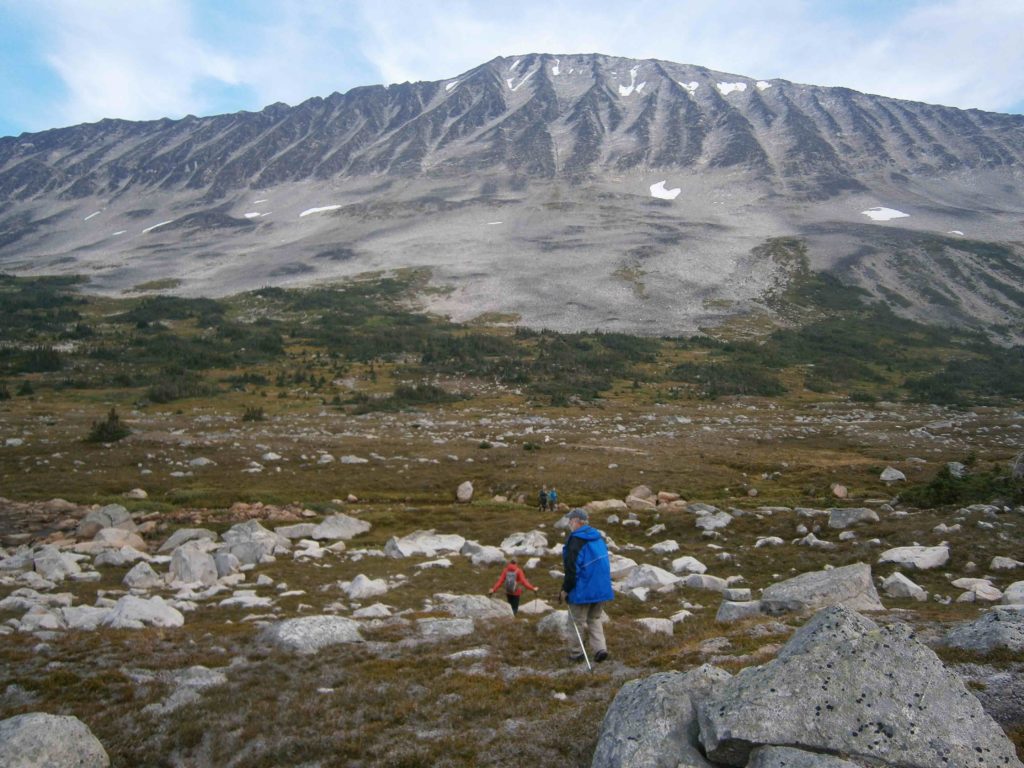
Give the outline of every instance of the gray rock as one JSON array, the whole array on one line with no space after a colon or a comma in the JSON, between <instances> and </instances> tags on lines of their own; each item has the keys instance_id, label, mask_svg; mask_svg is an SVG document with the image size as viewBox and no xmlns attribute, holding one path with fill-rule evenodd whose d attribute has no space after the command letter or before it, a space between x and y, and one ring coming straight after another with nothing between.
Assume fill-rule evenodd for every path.
<instances>
[{"instance_id":1,"label":"gray rock","mask_svg":"<svg viewBox=\"0 0 1024 768\"><path fill-rule=\"evenodd\" d=\"M747 765L753 749L760 745L789 746L819 752L844 754L854 760L906 768L935 768L939 766L1022 767L1009 740L955 673L946 669L932 651L915 639L911 628L899 623L882 628L844 605L823 609L794 634L772 662L744 670L697 704L701 737L709 760L738 768Z\"/></svg>"},{"instance_id":2,"label":"gray rock","mask_svg":"<svg viewBox=\"0 0 1024 768\"><path fill-rule=\"evenodd\" d=\"M874 510L867 508L833 508L829 510L828 528L841 529L860 523L873 522L879 522L879 516Z\"/></svg>"},{"instance_id":3,"label":"gray rock","mask_svg":"<svg viewBox=\"0 0 1024 768\"><path fill-rule=\"evenodd\" d=\"M999 556L994 556L990 564L990 570L1012 570L1022 566L1024 566L1024 562L1009 557Z\"/></svg>"},{"instance_id":4,"label":"gray rock","mask_svg":"<svg viewBox=\"0 0 1024 768\"><path fill-rule=\"evenodd\" d=\"M1008 605L1024 603L1024 581L1018 581L1009 585L1003 592L1003 596L1001 602Z\"/></svg>"},{"instance_id":5,"label":"gray rock","mask_svg":"<svg viewBox=\"0 0 1024 768\"><path fill-rule=\"evenodd\" d=\"M955 462L947 462L946 466L949 472L950 476L956 479L962 479L966 477L968 473L967 467L962 463L953 461Z\"/></svg>"},{"instance_id":6,"label":"gray rock","mask_svg":"<svg viewBox=\"0 0 1024 768\"><path fill-rule=\"evenodd\" d=\"M385 544L384 551L387 556L397 559L416 556L432 558L442 554L451 554L458 553L466 543L465 537L452 534L438 534L433 530L418 530L401 538L391 537Z\"/></svg>"},{"instance_id":7,"label":"gray rock","mask_svg":"<svg viewBox=\"0 0 1024 768\"><path fill-rule=\"evenodd\" d=\"M706 665L687 673L675 672L658 673L648 677L627 682L617 693L604 718L590 768L713 768L699 751L697 719L691 698L705 695L711 686L729 679L728 672Z\"/></svg>"},{"instance_id":8,"label":"gray rock","mask_svg":"<svg viewBox=\"0 0 1024 768\"><path fill-rule=\"evenodd\" d=\"M111 763L103 746L86 725L76 717L51 715L46 713L28 713L0 721L0 764L6 768L107 768Z\"/></svg>"},{"instance_id":9,"label":"gray rock","mask_svg":"<svg viewBox=\"0 0 1024 768\"><path fill-rule=\"evenodd\" d=\"M358 622L344 617L324 615L290 619L270 625L261 634L261 639L265 642L285 650L305 654L311 654L331 645L362 642Z\"/></svg>"},{"instance_id":10,"label":"gray rock","mask_svg":"<svg viewBox=\"0 0 1024 768\"><path fill-rule=\"evenodd\" d=\"M336 514L327 518L321 523L316 526L308 538L319 540L349 540L360 534L367 532L372 528L371 524L363 520L344 514Z\"/></svg>"},{"instance_id":11,"label":"gray rock","mask_svg":"<svg viewBox=\"0 0 1024 768\"><path fill-rule=\"evenodd\" d=\"M131 531L135 531L137 527L126 508L118 504L112 504L90 512L79 522L76 531L76 536L83 539L92 539L98 531L104 528L120 528Z\"/></svg>"},{"instance_id":12,"label":"gray rock","mask_svg":"<svg viewBox=\"0 0 1024 768\"><path fill-rule=\"evenodd\" d=\"M779 615L789 612L813 610L828 606L841 604L856 610L878 611L885 610L880 600L872 580L870 565L858 563L834 569L805 573L791 579L771 585L763 591L761 598L761 611L770 615Z\"/></svg>"},{"instance_id":13,"label":"gray rock","mask_svg":"<svg viewBox=\"0 0 1024 768\"><path fill-rule=\"evenodd\" d=\"M720 592L724 591L728 587L728 583L724 578L704 574L692 573L684 579L682 583L687 587L697 589Z\"/></svg>"},{"instance_id":14,"label":"gray rock","mask_svg":"<svg viewBox=\"0 0 1024 768\"><path fill-rule=\"evenodd\" d=\"M982 653L987 653L995 650L1004 649L1014 652L1024 651L1024 613L1006 610L991 610L972 622L958 625L948 632L943 641L944 645Z\"/></svg>"},{"instance_id":15,"label":"gray rock","mask_svg":"<svg viewBox=\"0 0 1024 768\"><path fill-rule=\"evenodd\" d=\"M949 561L949 548L945 546L928 547L920 546L907 546L890 549L881 554L878 563L894 563L903 567L924 570L942 566Z\"/></svg>"},{"instance_id":16,"label":"gray rock","mask_svg":"<svg viewBox=\"0 0 1024 768\"><path fill-rule=\"evenodd\" d=\"M456 490L456 497L458 502L463 503L468 503L473 499L474 489L472 482L467 480L461 483Z\"/></svg>"},{"instance_id":17,"label":"gray rock","mask_svg":"<svg viewBox=\"0 0 1024 768\"><path fill-rule=\"evenodd\" d=\"M568 612L565 610L555 610L537 623L537 632L541 634L556 634L564 638L568 638Z\"/></svg>"},{"instance_id":18,"label":"gray rock","mask_svg":"<svg viewBox=\"0 0 1024 768\"><path fill-rule=\"evenodd\" d=\"M147 600L132 595L128 595L120 598L108 614L102 621L102 626L118 629L140 629L146 626L169 627L179 627L184 625L184 617L178 610L169 605L160 597L153 597Z\"/></svg>"},{"instance_id":19,"label":"gray rock","mask_svg":"<svg viewBox=\"0 0 1024 768\"><path fill-rule=\"evenodd\" d=\"M139 551L145 551L147 546L143 538L133 531L126 530L121 528L103 528L97 532L92 541L105 545L110 548L119 549L123 547L130 547Z\"/></svg>"},{"instance_id":20,"label":"gray rock","mask_svg":"<svg viewBox=\"0 0 1024 768\"><path fill-rule=\"evenodd\" d=\"M470 558L473 565L486 565L504 563L506 559L506 555L500 548L493 546L485 546L473 541L467 541L459 551L462 556Z\"/></svg>"},{"instance_id":21,"label":"gray rock","mask_svg":"<svg viewBox=\"0 0 1024 768\"><path fill-rule=\"evenodd\" d=\"M59 612L60 616L67 628L72 630L93 631L103 624L112 609L95 606L84 606L60 607Z\"/></svg>"},{"instance_id":22,"label":"gray rock","mask_svg":"<svg viewBox=\"0 0 1024 768\"><path fill-rule=\"evenodd\" d=\"M179 547L172 553L169 572L173 581L188 583L200 583L206 586L211 586L217 582L218 574L216 564L212 555L189 543Z\"/></svg>"},{"instance_id":23,"label":"gray rock","mask_svg":"<svg viewBox=\"0 0 1024 768\"><path fill-rule=\"evenodd\" d=\"M216 551L213 555L214 562L218 579L238 572L241 566L241 562L238 557L233 554L229 551Z\"/></svg>"},{"instance_id":24,"label":"gray rock","mask_svg":"<svg viewBox=\"0 0 1024 768\"><path fill-rule=\"evenodd\" d=\"M107 566L122 567L143 560L149 560L149 555L129 546L125 546L118 549L104 549L94 558L93 563L95 567Z\"/></svg>"},{"instance_id":25,"label":"gray rock","mask_svg":"<svg viewBox=\"0 0 1024 768\"><path fill-rule=\"evenodd\" d=\"M716 615L716 622L725 623L741 620L754 617L761 615L761 601L743 601L739 602L724 600L720 605L719 609Z\"/></svg>"},{"instance_id":26,"label":"gray rock","mask_svg":"<svg viewBox=\"0 0 1024 768\"><path fill-rule=\"evenodd\" d=\"M348 595L350 599L357 601L379 596L385 594L388 590L387 582L383 579L372 579L363 574L358 574L355 578L348 582L341 582L341 589Z\"/></svg>"},{"instance_id":27,"label":"gray rock","mask_svg":"<svg viewBox=\"0 0 1024 768\"><path fill-rule=\"evenodd\" d=\"M317 524L308 522L276 527L274 532L291 540L306 539L311 538L313 532L316 528Z\"/></svg>"},{"instance_id":28,"label":"gray rock","mask_svg":"<svg viewBox=\"0 0 1024 768\"><path fill-rule=\"evenodd\" d=\"M143 708L144 713L149 715L164 716L184 706L198 701L202 690L227 683L227 677L222 671L212 670L204 666L198 665L183 670L174 670L161 672L157 677L162 681L174 687L173 692L161 702L149 705Z\"/></svg>"},{"instance_id":29,"label":"gray rock","mask_svg":"<svg viewBox=\"0 0 1024 768\"><path fill-rule=\"evenodd\" d=\"M68 576L79 573L81 569L74 558L67 554L60 551L52 546L48 545L40 548L33 557L33 566L36 573L46 580L59 583Z\"/></svg>"},{"instance_id":30,"label":"gray rock","mask_svg":"<svg viewBox=\"0 0 1024 768\"><path fill-rule=\"evenodd\" d=\"M887 467L880 475L880 480L887 483L899 482L907 480L905 474L901 471L891 467Z\"/></svg>"},{"instance_id":31,"label":"gray rock","mask_svg":"<svg viewBox=\"0 0 1024 768\"><path fill-rule=\"evenodd\" d=\"M146 562L139 562L129 570L121 582L130 589L151 589L161 587L165 585L164 579Z\"/></svg>"},{"instance_id":32,"label":"gray rock","mask_svg":"<svg viewBox=\"0 0 1024 768\"><path fill-rule=\"evenodd\" d=\"M189 541L198 540L205 540L216 541L218 537L215 532L207 529L195 528L186 528L175 531L159 548L157 552L162 553L173 552L175 549Z\"/></svg>"},{"instance_id":33,"label":"gray rock","mask_svg":"<svg viewBox=\"0 0 1024 768\"><path fill-rule=\"evenodd\" d=\"M473 620L469 618L454 618L450 619L434 618L426 618L417 620L417 625L421 638L431 641L439 641L472 635L475 631L475 626Z\"/></svg>"},{"instance_id":34,"label":"gray rock","mask_svg":"<svg viewBox=\"0 0 1024 768\"><path fill-rule=\"evenodd\" d=\"M706 531L711 531L727 527L733 520L732 515L722 511L716 511L716 512L699 516L695 521L695 526Z\"/></svg>"},{"instance_id":35,"label":"gray rock","mask_svg":"<svg viewBox=\"0 0 1024 768\"><path fill-rule=\"evenodd\" d=\"M505 618L513 618L513 613L511 607L504 599L498 600L482 595L460 595L442 593L434 595L434 598L441 606L445 610L453 616L459 618L478 618L482 619Z\"/></svg>"},{"instance_id":36,"label":"gray rock","mask_svg":"<svg viewBox=\"0 0 1024 768\"><path fill-rule=\"evenodd\" d=\"M624 590L639 588L646 588L656 590L674 587L682 578L666 570L654 565L642 564L633 569L626 578L620 582L620 588Z\"/></svg>"},{"instance_id":37,"label":"gray rock","mask_svg":"<svg viewBox=\"0 0 1024 768\"><path fill-rule=\"evenodd\" d=\"M504 539L499 546L501 550L508 555L522 557L543 556L549 547L547 538L543 532L535 530L529 532L512 534Z\"/></svg>"},{"instance_id":38,"label":"gray rock","mask_svg":"<svg viewBox=\"0 0 1024 768\"><path fill-rule=\"evenodd\" d=\"M746 602L752 600L752 594L750 588L727 588L722 594L724 600L736 602Z\"/></svg>"},{"instance_id":39,"label":"gray rock","mask_svg":"<svg viewBox=\"0 0 1024 768\"><path fill-rule=\"evenodd\" d=\"M927 600L928 594L924 589L899 572L895 572L883 581L882 588L888 596L898 598L912 598L919 601L923 601Z\"/></svg>"},{"instance_id":40,"label":"gray rock","mask_svg":"<svg viewBox=\"0 0 1024 768\"><path fill-rule=\"evenodd\" d=\"M752 750L751 759L745 768L861 768L855 764L837 757L786 747L765 746Z\"/></svg>"},{"instance_id":41,"label":"gray rock","mask_svg":"<svg viewBox=\"0 0 1024 768\"><path fill-rule=\"evenodd\" d=\"M221 548L236 555L243 564L256 564L265 556L272 555L279 550L285 552L290 551L291 543L287 538L265 528L256 519L232 526L222 537L227 546Z\"/></svg>"}]
</instances>

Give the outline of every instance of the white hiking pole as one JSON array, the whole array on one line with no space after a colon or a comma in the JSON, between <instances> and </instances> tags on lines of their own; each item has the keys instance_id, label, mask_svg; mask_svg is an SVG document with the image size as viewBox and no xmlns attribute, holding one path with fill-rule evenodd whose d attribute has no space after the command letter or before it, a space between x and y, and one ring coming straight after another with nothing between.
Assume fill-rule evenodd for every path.
<instances>
[{"instance_id":1,"label":"white hiking pole","mask_svg":"<svg viewBox=\"0 0 1024 768\"><path fill-rule=\"evenodd\" d=\"M593 672L593 668L589 659L581 634L569 608L567 603L567 612L576 634L588 668L588 671Z\"/></svg>"}]
</instances>

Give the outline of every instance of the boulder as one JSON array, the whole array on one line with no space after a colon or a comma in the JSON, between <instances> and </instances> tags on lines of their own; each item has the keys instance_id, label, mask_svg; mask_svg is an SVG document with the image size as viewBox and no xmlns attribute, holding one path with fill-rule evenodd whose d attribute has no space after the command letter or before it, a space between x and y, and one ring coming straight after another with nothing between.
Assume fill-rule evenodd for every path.
<instances>
[{"instance_id":1,"label":"boulder","mask_svg":"<svg viewBox=\"0 0 1024 768\"><path fill-rule=\"evenodd\" d=\"M948 646L981 653L986 653L1003 649L1018 653L1024 650L1024 613L1016 611L1002 610L991 610L972 622L958 625L946 634L943 643Z\"/></svg>"},{"instance_id":2,"label":"boulder","mask_svg":"<svg viewBox=\"0 0 1024 768\"><path fill-rule=\"evenodd\" d=\"M707 571L707 566L695 558L690 556L683 556L672 561L671 567L674 573L687 573L702 574Z\"/></svg>"},{"instance_id":3,"label":"boulder","mask_svg":"<svg viewBox=\"0 0 1024 768\"><path fill-rule=\"evenodd\" d=\"M611 576L612 580L615 581L627 578L637 566L636 560L615 554L611 554L609 559Z\"/></svg>"},{"instance_id":4,"label":"boulder","mask_svg":"<svg viewBox=\"0 0 1024 768\"><path fill-rule=\"evenodd\" d=\"M461 483L456 490L456 497L458 502L463 503L468 503L473 499L474 489L472 482L467 480Z\"/></svg>"},{"instance_id":5,"label":"boulder","mask_svg":"<svg viewBox=\"0 0 1024 768\"><path fill-rule=\"evenodd\" d=\"M548 541L543 532L537 530L524 533L514 533L504 539L500 545L500 549L509 556L523 556L527 557L544 555L548 548Z\"/></svg>"},{"instance_id":6,"label":"boulder","mask_svg":"<svg viewBox=\"0 0 1024 768\"><path fill-rule=\"evenodd\" d=\"M636 619L634 621L652 634L665 634L670 636L674 634L674 624L671 619L650 617L645 617Z\"/></svg>"},{"instance_id":7,"label":"boulder","mask_svg":"<svg viewBox=\"0 0 1024 768\"><path fill-rule=\"evenodd\" d=\"M289 539L265 528L255 519L234 525L222 535L224 544L219 551L226 551L235 555L243 565L254 565L259 563L265 558L277 552L288 552L291 548L291 543Z\"/></svg>"},{"instance_id":8,"label":"boulder","mask_svg":"<svg viewBox=\"0 0 1024 768\"><path fill-rule=\"evenodd\" d=\"M716 615L715 621L721 623L726 623L742 620L759 616L761 613L761 605L760 601L737 601L723 600Z\"/></svg>"},{"instance_id":9,"label":"boulder","mask_svg":"<svg viewBox=\"0 0 1024 768\"><path fill-rule=\"evenodd\" d=\"M918 570L923 570L940 567L949 561L949 548L945 546L926 547L922 546L905 546L887 550L881 554L878 563L893 563L906 568L914 568Z\"/></svg>"},{"instance_id":10,"label":"boulder","mask_svg":"<svg viewBox=\"0 0 1024 768\"><path fill-rule=\"evenodd\" d=\"M93 538L93 542L98 542L110 548L117 549L124 547L130 547L138 551L143 552L148 548L141 536L134 532L119 528L103 528L98 531Z\"/></svg>"},{"instance_id":11,"label":"boulder","mask_svg":"<svg viewBox=\"0 0 1024 768\"><path fill-rule=\"evenodd\" d=\"M492 546L485 546L473 541L467 541L459 551L462 556L468 557L473 565L484 565L504 563L506 559L506 555L500 548Z\"/></svg>"},{"instance_id":12,"label":"boulder","mask_svg":"<svg viewBox=\"0 0 1024 768\"><path fill-rule=\"evenodd\" d=\"M371 579L363 574L359 574L352 581L340 583L341 589L348 595L351 600L364 600L368 598L375 597L385 594L388 590L387 582L383 579Z\"/></svg>"},{"instance_id":13,"label":"boulder","mask_svg":"<svg viewBox=\"0 0 1024 768\"><path fill-rule=\"evenodd\" d=\"M79 573L81 570L75 558L68 554L62 552L50 545L45 545L35 552L32 562L34 570L43 579L53 582L61 582L68 576Z\"/></svg>"},{"instance_id":14,"label":"boulder","mask_svg":"<svg viewBox=\"0 0 1024 768\"><path fill-rule=\"evenodd\" d=\"M728 583L725 579L705 574L700 574L694 573L686 577L682 582L686 587L718 592L722 592L728 587Z\"/></svg>"},{"instance_id":15,"label":"boulder","mask_svg":"<svg viewBox=\"0 0 1024 768\"><path fill-rule=\"evenodd\" d=\"M107 768L111 763L103 746L82 721L72 716L61 716L38 712L19 715L0 721L0 764L6 768Z\"/></svg>"},{"instance_id":16,"label":"boulder","mask_svg":"<svg viewBox=\"0 0 1024 768\"><path fill-rule=\"evenodd\" d=\"M565 610L555 610L537 623L537 632L543 634L556 634L563 638L567 638L569 632L567 624L568 620L568 612Z\"/></svg>"},{"instance_id":17,"label":"boulder","mask_svg":"<svg viewBox=\"0 0 1024 768\"><path fill-rule=\"evenodd\" d=\"M839 483L833 483L830 487L831 492L836 498L845 499L848 497L849 493L847 486Z\"/></svg>"},{"instance_id":18,"label":"boulder","mask_svg":"<svg viewBox=\"0 0 1024 768\"><path fill-rule=\"evenodd\" d=\"M291 540L311 538L314 531L318 524L306 522L308 523L301 523L275 527L274 532Z\"/></svg>"},{"instance_id":19,"label":"boulder","mask_svg":"<svg viewBox=\"0 0 1024 768\"><path fill-rule=\"evenodd\" d=\"M656 543L650 547L650 551L656 554L665 555L679 551L680 548L678 542L674 540L666 540Z\"/></svg>"},{"instance_id":20,"label":"boulder","mask_svg":"<svg viewBox=\"0 0 1024 768\"><path fill-rule=\"evenodd\" d=\"M643 564L635 568L619 583L618 587L623 590L638 588L646 588L656 590L674 587L682 578L656 566Z\"/></svg>"},{"instance_id":21,"label":"boulder","mask_svg":"<svg viewBox=\"0 0 1024 768\"><path fill-rule=\"evenodd\" d=\"M785 543L782 538L774 536L767 537L763 537L756 539L755 548L760 548L770 546L781 546Z\"/></svg>"},{"instance_id":22,"label":"boulder","mask_svg":"<svg viewBox=\"0 0 1024 768\"><path fill-rule=\"evenodd\" d=\"M384 551L387 556L395 559L418 556L433 558L441 554L454 554L459 552L467 541L462 536L450 534L436 534L434 530L419 530L401 538L391 537L385 545Z\"/></svg>"},{"instance_id":23,"label":"boulder","mask_svg":"<svg viewBox=\"0 0 1024 768\"><path fill-rule=\"evenodd\" d=\"M722 511L716 511L718 512L701 515L695 521L695 526L706 531L711 531L725 528L732 522L733 518L729 513Z\"/></svg>"},{"instance_id":24,"label":"boulder","mask_svg":"<svg viewBox=\"0 0 1024 768\"><path fill-rule=\"evenodd\" d=\"M146 599L130 595L120 598L102 622L103 626L119 629L140 629L146 626L167 627L179 627L184 625L184 617L179 611L169 605L159 596Z\"/></svg>"},{"instance_id":25,"label":"boulder","mask_svg":"<svg viewBox=\"0 0 1024 768\"><path fill-rule=\"evenodd\" d=\"M841 529L860 523L875 522L879 522L879 516L874 510L867 508L833 508L829 510L828 528Z\"/></svg>"},{"instance_id":26,"label":"boulder","mask_svg":"<svg viewBox=\"0 0 1024 768\"><path fill-rule=\"evenodd\" d=\"M363 520L344 514L336 514L326 518L319 524L315 526L308 538L319 540L349 540L360 534L367 532L372 528L371 524Z\"/></svg>"},{"instance_id":27,"label":"boulder","mask_svg":"<svg viewBox=\"0 0 1024 768\"><path fill-rule=\"evenodd\" d=\"M158 553L165 553L172 552L180 546L189 541L203 539L211 541L217 541L218 537L214 531L200 528L186 528L175 531L158 549Z\"/></svg>"},{"instance_id":28,"label":"boulder","mask_svg":"<svg viewBox=\"0 0 1024 768\"><path fill-rule=\"evenodd\" d=\"M870 566L861 563L833 569L809 572L770 586L764 590L761 596L761 611L770 615L779 615L789 612L815 610L828 606L840 604L856 610L878 611L885 610L873 584Z\"/></svg>"},{"instance_id":29,"label":"boulder","mask_svg":"<svg viewBox=\"0 0 1024 768\"><path fill-rule=\"evenodd\" d=\"M205 586L211 586L216 583L219 577L214 557L207 552L200 549L192 543L188 543L179 547L172 553L169 572L172 582L199 583Z\"/></svg>"},{"instance_id":30,"label":"boulder","mask_svg":"<svg viewBox=\"0 0 1024 768\"><path fill-rule=\"evenodd\" d=\"M924 589L899 572L895 572L883 581L882 588L888 596L896 598L912 598L918 601L923 601L927 600L928 594Z\"/></svg>"},{"instance_id":31,"label":"boulder","mask_svg":"<svg viewBox=\"0 0 1024 768\"><path fill-rule=\"evenodd\" d=\"M130 589L151 589L161 587L165 585L164 579L146 562L139 562L129 570L121 582Z\"/></svg>"},{"instance_id":32,"label":"boulder","mask_svg":"<svg viewBox=\"0 0 1024 768\"><path fill-rule=\"evenodd\" d=\"M729 679L729 674L717 668L706 665L687 672L664 672L627 682L619 690L605 714L590 768L714 768L703 756L699 745L697 719L691 697L703 698L713 686Z\"/></svg>"},{"instance_id":33,"label":"boulder","mask_svg":"<svg viewBox=\"0 0 1024 768\"><path fill-rule=\"evenodd\" d=\"M261 633L261 640L284 650L304 654L313 654L321 649L332 645L361 642L362 638L359 631L359 623L351 619L337 616L320 615L290 619L272 624Z\"/></svg>"},{"instance_id":34,"label":"boulder","mask_svg":"<svg viewBox=\"0 0 1024 768\"><path fill-rule=\"evenodd\" d=\"M1002 603L1007 605L1016 604L1024 604L1024 581L1018 581L1009 585L1003 593Z\"/></svg>"},{"instance_id":35,"label":"boulder","mask_svg":"<svg viewBox=\"0 0 1024 768\"><path fill-rule=\"evenodd\" d=\"M76 536L83 539L92 539L100 529L115 527L133 531L137 528L126 508L118 504L112 504L89 512L79 523L76 530Z\"/></svg>"},{"instance_id":36,"label":"boulder","mask_svg":"<svg viewBox=\"0 0 1024 768\"><path fill-rule=\"evenodd\" d=\"M914 639L914 632L903 623L881 627L846 606L834 606L819 612L793 635L771 663L747 669L719 685L697 707L701 739L710 761L739 768L749 765L753 749L759 746L795 747L809 751L843 755L858 763L924 768L963 766L1022 768L1010 741L956 674L946 669L933 651Z\"/></svg>"},{"instance_id":37,"label":"boulder","mask_svg":"<svg viewBox=\"0 0 1024 768\"><path fill-rule=\"evenodd\" d=\"M68 630L94 631L103 624L110 612L110 608L84 605L59 608L58 612Z\"/></svg>"},{"instance_id":38,"label":"boulder","mask_svg":"<svg viewBox=\"0 0 1024 768\"><path fill-rule=\"evenodd\" d=\"M961 578L954 580L951 584L955 587L967 590L975 595L974 599L993 602L999 601L1003 596L1002 592L992 584L990 580L977 578Z\"/></svg>"},{"instance_id":39,"label":"boulder","mask_svg":"<svg viewBox=\"0 0 1024 768\"><path fill-rule=\"evenodd\" d=\"M213 558L217 574L218 579L239 572L241 566L241 562L235 555L228 551L218 551L213 554Z\"/></svg>"},{"instance_id":40,"label":"boulder","mask_svg":"<svg viewBox=\"0 0 1024 768\"><path fill-rule=\"evenodd\" d=\"M642 500L646 500L651 501L656 500L656 496L652 490L647 486L642 484L630 490L628 496L632 496Z\"/></svg>"},{"instance_id":41,"label":"boulder","mask_svg":"<svg viewBox=\"0 0 1024 768\"><path fill-rule=\"evenodd\" d=\"M453 618L449 619L439 618L427 618L417 620L417 628L421 637L425 640L435 642L443 641L471 635L475 633L475 626L473 620L468 618Z\"/></svg>"},{"instance_id":42,"label":"boulder","mask_svg":"<svg viewBox=\"0 0 1024 768\"><path fill-rule=\"evenodd\" d=\"M131 547L126 546L118 549L104 549L97 554L93 561L94 567L106 566L123 567L137 562L141 560L147 561L151 559L148 554L137 550Z\"/></svg>"},{"instance_id":43,"label":"boulder","mask_svg":"<svg viewBox=\"0 0 1024 768\"><path fill-rule=\"evenodd\" d=\"M880 474L879 479L886 483L902 482L906 480L905 474L901 471L891 467L886 467Z\"/></svg>"},{"instance_id":44,"label":"boulder","mask_svg":"<svg viewBox=\"0 0 1024 768\"><path fill-rule=\"evenodd\" d=\"M606 500L596 500L588 502L583 508L589 515L604 513L625 513L629 510L625 502L619 499L610 499Z\"/></svg>"},{"instance_id":45,"label":"boulder","mask_svg":"<svg viewBox=\"0 0 1024 768\"><path fill-rule=\"evenodd\" d=\"M484 595L461 595L440 593L433 596L435 601L439 603L441 608L457 618L480 619L511 618L513 614L511 607L505 599L497 600Z\"/></svg>"},{"instance_id":46,"label":"boulder","mask_svg":"<svg viewBox=\"0 0 1024 768\"><path fill-rule=\"evenodd\" d=\"M995 556L990 563L990 570L1011 570L1019 567L1024 566L1024 562L1009 557Z\"/></svg>"},{"instance_id":47,"label":"boulder","mask_svg":"<svg viewBox=\"0 0 1024 768\"><path fill-rule=\"evenodd\" d=\"M629 494L624 501L628 509L634 511L651 511L655 509L656 505L655 501L651 499L637 497Z\"/></svg>"}]
</instances>

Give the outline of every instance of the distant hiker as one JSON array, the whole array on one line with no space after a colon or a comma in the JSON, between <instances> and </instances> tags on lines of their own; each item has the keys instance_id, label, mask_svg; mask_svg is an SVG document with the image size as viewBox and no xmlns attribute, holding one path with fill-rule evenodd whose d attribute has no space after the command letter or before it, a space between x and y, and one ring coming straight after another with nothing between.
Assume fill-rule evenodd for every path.
<instances>
[{"instance_id":1,"label":"distant hiker","mask_svg":"<svg viewBox=\"0 0 1024 768\"><path fill-rule=\"evenodd\" d=\"M518 566L516 558L511 557L489 593L493 595L498 589L503 588L507 600L513 611L513 615L517 615L523 587L537 593L538 588L531 584L526 577L524 571Z\"/></svg>"},{"instance_id":2,"label":"distant hiker","mask_svg":"<svg viewBox=\"0 0 1024 768\"><path fill-rule=\"evenodd\" d=\"M596 662L601 662L609 658L602 624L603 604L614 599L611 581L608 549L601 533L590 525L587 513L582 509L574 508L566 515L570 530L563 547L564 579L558 601L566 600L568 609L569 656L574 662L585 659L585 645L588 641Z\"/></svg>"},{"instance_id":3,"label":"distant hiker","mask_svg":"<svg viewBox=\"0 0 1024 768\"><path fill-rule=\"evenodd\" d=\"M547 510L548 500L548 492L546 484L541 487L538 497L539 511L543 512Z\"/></svg>"},{"instance_id":4,"label":"distant hiker","mask_svg":"<svg viewBox=\"0 0 1024 768\"><path fill-rule=\"evenodd\" d=\"M556 487L552 486L548 493L548 507L549 511L555 511L557 507L558 496Z\"/></svg>"}]
</instances>

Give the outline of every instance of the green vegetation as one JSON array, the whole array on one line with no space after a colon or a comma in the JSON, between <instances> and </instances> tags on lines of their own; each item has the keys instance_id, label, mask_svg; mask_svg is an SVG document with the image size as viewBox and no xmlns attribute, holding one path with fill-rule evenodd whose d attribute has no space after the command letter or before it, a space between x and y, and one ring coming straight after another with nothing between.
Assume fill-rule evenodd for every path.
<instances>
[{"instance_id":1,"label":"green vegetation","mask_svg":"<svg viewBox=\"0 0 1024 768\"><path fill-rule=\"evenodd\" d=\"M425 288L424 275L410 271L387 277L371 276L335 286L296 290L266 288L227 299L156 296L111 300L80 296L78 279L0 277L0 374L8 376L8 395L31 376L33 390L130 389L138 402L162 403L212 397L256 387L279 399L316 392L324 401L355 413L428 407L462 398L466 382L495 384L517 392L534 404L561 407L605 398L626 382L636 397L687 399L800 396L806 392L845 396L862 403L899 399L954 405L1013 402L1024 397L1024 349L999 347L978 334L904 320L860 290L809 270L802 241L784 238L767 242L757 256L774 260L790 276L765 298L789 324L755 340L730 341L727 327L693 338L640 338L617 333L567 333L457 324L410 309L410 301ZM340 391L336 382L356 369L367 377L353 389ZM445 379L463 383L438 386Z\"/></svg>"},{"instance_id":2,"label":"green vegetation","mask_svg":"<svg viewBox=\"0 0 1024 768\"><path fill-rule=\"evenodd\" d=\"M100 421L94 421L85 441L95 443L111 443L116 442L128 436L132 432L120 420L115 408L111 408L106 418Z\"/></svg>"},{"instance_id":3,"label":"green vegetation","mask_svg":"<svg viewBox=\"0 0 1024 768\"><path fill-rule=\"evenodd\" d=\"M999 467L992 467L982 472L969 472L961 478L954 477L947 466L943 466L931 481L924 485L908 488L900 494L900 500L907 504L923 508L928 508L957 505L962 506L977 503L991 503L996 499L1008 504L1024 504L1024 480L1012 478L1008 471Z\"/></svg>"}]
</instances>

